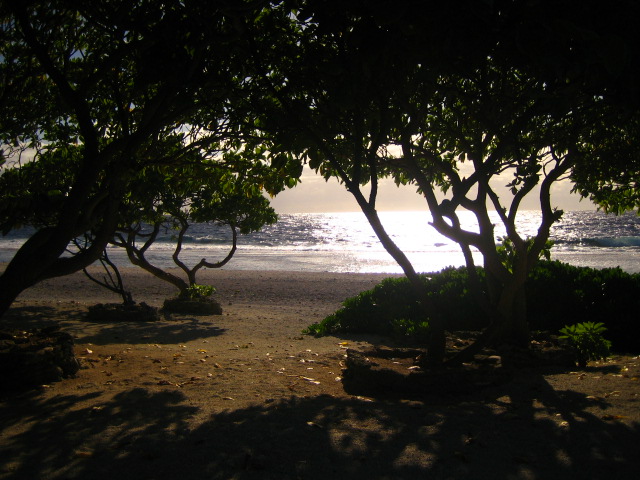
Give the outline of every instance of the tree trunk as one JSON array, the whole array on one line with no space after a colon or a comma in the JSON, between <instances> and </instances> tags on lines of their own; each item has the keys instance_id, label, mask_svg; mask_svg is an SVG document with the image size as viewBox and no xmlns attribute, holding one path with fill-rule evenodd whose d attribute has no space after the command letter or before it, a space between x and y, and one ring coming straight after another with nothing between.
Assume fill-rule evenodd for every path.
<instances>
[{"instance_id":1,"label":"tree trunk","mask_svg":"<svg viewBox=\"0 0 640 480\"><path fill-rule=\"evenodd\" d=\"M485 270L486 274L487 289L490 293L489 305L487 311L491 320L490 324L476 340L473 344L460 351L452 358L447 361L447 365L455 365L469 361L484 348L491 346L496 347L507 344L522 348L528 347L530 340L530 332L526 314L526 294L524 281L517 282L515 277L507 286L502 285L489 271Z\"/></svg>"},{"instance_id":2,"label":"tree trunk","mask_svg":"<svg viewBox=\"0 0 640 480\"><path fill-rule=\"evenodd\" d=\"M127 246L126 249L128 257L132 264L138 266L156 277L173 285L178 289L181 294L189 288L189 284L180 278L161 269L151 264L144 255L138 252L133 248Z\"/></svg>"},{"instance_id":3,"label":"tree trunk","mask_svg":"<svg viewBox=\"0 0 640 480\"><path fill-rule=\"evenodd\" d=\"M21 292L42 280L72 273L81 270L91 264L99 258L98 250L103 250L107 243L106 239L100 240L82 255L72 258L60 258L64 253L69 243L74 237L72 231L64 235L52 228L45 228L40 230L27 240L9 263L0 278L0 317L3 316Z\"/></svg>"},{"instance_id":4,"label":"tree trunk","mask_svg":"<svg viewBox=\"0 0 640 480\"><path fill-rule=\"evenodd\" d=\"M446 350L446 338L443 322L428 296L424 283L416 272L406 255L402 252L388 235L382 224L376 211L361 203L361 208L366 217L384 248L394 259L403 270L413 289L417 296L426 318L428 318L430 326L430 334L427 348L426 361L426 365L431 366L441 365L443 361Z\"/></svg>"},{"instance_id":5,"label":"tree trunk","mask_svg":"<svg viewBox=\"0 0 640 480\"><path fill-rule=\"evenodd\" d=\"M497 309L498 314L503 320L502 324L493 340L494 345L505 344L510 344L521 348L525 348L529 345L530 337L530 331L526 316L526 297L524 283L503 289L500 302Z\"/></svg>"},{"instance_id":6,"label":"tree trunk","mask_svg":"<svg viewBox=\"0 0 640 480\"><path fill-rule=\"evenodd\" d=\"M0 277L0 318L3 316L21 292L38 282L50 278L67 275L83 269L99 259L115 229L119 204L119 197L112 195L105 199L102 221L90 247L81 253L72 257L62 257L71 241L89 228L77 216L75 222L68 220L60 221L56 227L46 227L39 230L28 239L16 253Z\"/></svg>"}]
</instances>

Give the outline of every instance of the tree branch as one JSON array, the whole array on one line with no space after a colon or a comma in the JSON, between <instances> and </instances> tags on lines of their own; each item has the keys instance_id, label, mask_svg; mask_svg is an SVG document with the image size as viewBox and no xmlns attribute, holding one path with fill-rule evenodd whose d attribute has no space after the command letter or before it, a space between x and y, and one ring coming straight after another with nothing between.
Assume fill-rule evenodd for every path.
<instances>
[{"instance_id":1,"label":"tree branch","mask_svg":"<svg viewBox=\"0 0 640 480\"><path fill-rule=\"evenodd\" d=\"M204 258L193 268L194 274L198 270L203 267L210 268L220 268L227 264L231 260L235 253L237 249L237 241L238 237L236 225L230 225L232 232L232 247L225 258L219 262L213 263L207 262Z\"/></svg>"}]
</instances>

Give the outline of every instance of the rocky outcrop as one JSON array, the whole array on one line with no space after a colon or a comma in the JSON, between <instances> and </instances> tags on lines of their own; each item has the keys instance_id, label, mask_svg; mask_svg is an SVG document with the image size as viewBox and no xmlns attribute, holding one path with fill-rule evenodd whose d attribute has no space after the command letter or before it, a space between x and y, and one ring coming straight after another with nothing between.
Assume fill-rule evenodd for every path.
<instances>
[{"instance_id":1,"label":"rocky outcrop","mask_svg":"<svg viewBox=\"0 0 640 480\"><path fill-rule=\"evenodd\" d=\"M28 331L16 330L0 330L0 377L3 381L0 385L0 390L11 390L27 388L58 381L64 378L72 376L79 370L79 363L74 354L74 343L73 338L70 334L59 331L58 326Z\"/></svg>"},{"instance_id":2,"label":"rocky outcrop","mask_svg":"<svg viewBox=\"0 0 640 480\"><path fill-rule=\"evenodd\" d=\"M398 395L402 397L418 395L454 395L471 393L483 388L503 383L511 378L512 372L501 368L500 357L495 356L479 355L473 364L465 364L449 368L444 367L425 370L418 366L421 350L397 348L374 348L359 351L348 348L342 375L345 391L354 395L391 396Z\"/></svg>"},{"instance_id":3,"label":"rocky outcrop","mask_svg":"<svg viewBox=\"0 0 640 480\"><path fill-rule=\"evenodd\" d=\"M197 299L178 298L166 299L163 306L163 310L170 313L197 315L222 315L222 308L220 304L214 300L209 298Z\"/></svg>"}]
</instances>

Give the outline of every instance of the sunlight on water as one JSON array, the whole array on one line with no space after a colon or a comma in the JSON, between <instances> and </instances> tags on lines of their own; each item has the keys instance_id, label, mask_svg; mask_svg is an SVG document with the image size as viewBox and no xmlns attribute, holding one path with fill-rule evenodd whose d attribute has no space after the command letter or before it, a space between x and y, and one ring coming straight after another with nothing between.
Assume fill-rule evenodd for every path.
<instances>
[{"instance_id":1,"label":"sunlight on water","mask_svg":"<svg viewBox=\"0 0 640 480\"><path fill-rule=\"evenodd\" d=\"M298 214L282 214L278 223L253 234L240 236L236 255L225 269L309 271L402 273L400 268L381 245L363 214L353 213ZM568 212L552 231L552 239L555 243L552 252L553 258L573 264L598 268L619 266L629 272L640 272L640 218L632 214L616 217L597 212ZM411 261L417 271L428 272L437 271L448 266L462 266L464 261L460 248L456 243L437 233L429 223L431 219L428 212L380 212L380 218L390 236ZM231 245L231 230L206 224L195 224L188 230L181 258L188 264L194 264L205 257L210 261L218 261L225 257ZM168 231L150 250L147 256L161 267L173 267L171 256L175 240L173 233ZM0 240L0 261L9 261L30 232L14 232ZM518 229L523 237L536 235L541 213L534 211L521 211L518 217ZM473 216L466 211L460 217L464 228L477 231L477 225ZM126 256L117 248L108 250L118 264L127 265ZM496 226L495 233L496 239L506 234L495 212L491 218ZM477 252L474 256L477 265L483 264L481 257Z\"/></svg>"},{"instance_id":2,"label":"sunlight on water","mask_svg":"<svg viewBox=\"0 0 640 480\"><path fill-rule=\"evenodd\" d=\"M242 269L401 273L401 269L384 249L362 213L294 214L282 215L278 223L254 234L241 237L238 252L227 268ZM568 213L554 231L558 233L554 250L555 257L579 265L595 266L594 260L604 267L620 265L628 271L638 271L638 244L639 237L637 217L631 217L627 223L619 217L604 216L594 212ZM437 271L449 266L462 266L465 261L457 243L441 235L430 225L431 217L427 212L380 212L380 218L392 239L408 257L416 270L424 272ZM196 226L192 233L192 243L186 245L185 250L196 259L206 254L221 258L225 253L230 237L223 231L212 236L210 226ZM540 212L523 210L518 217L518 229L523 237L534 236L539 226ZM612 234L626 234L618 244L631 246L626 249L617 248L614 256L610 251L603 254L603 247L614 242L610 240ZM472 231L478 231L477 224L472 214L465 212L461 214L462 227ZM492 213L496 238L504 236L505 232L497 214ZM474 257L477 264L482 265L481 255L476 252Z\"/></svg>"}]
</instances>

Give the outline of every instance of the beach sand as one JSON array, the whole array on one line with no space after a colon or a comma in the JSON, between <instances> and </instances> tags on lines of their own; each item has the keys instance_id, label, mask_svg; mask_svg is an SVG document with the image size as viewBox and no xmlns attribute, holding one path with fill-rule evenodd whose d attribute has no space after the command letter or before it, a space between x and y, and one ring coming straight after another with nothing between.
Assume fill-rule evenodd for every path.
<instances>
[{"instance_id":1,"label":"beach sand","mask_svg":"<svg viewBox=\"0 0 640 480\"><path fill-rule=\"evenodd\" d=\"M390 343L386 339L365 335L316 338L300 334L303 328L335 311L344 299L372 287L387 275L218 270L203 272L198 282L215 285L224 313L220 316L171 315L156 322L89 323L84 317L88 305L120 301L118 297L78 274L43 282L22 293L1 327L28 329L56 324L74 336L82 367L77 376L29 392L0 394L0 479L194 479L369 479L460 478L486 479L635 478L640 464L640 359L623 355L581 371L557 373L530 368L516 373L509 381L462 395L435 391L426 395L366 396L346 392L341 381L345 349ZM159 307L176 289L137 269L124 269L125 282L137 300Z\"/></svg>"}]
</instances>

